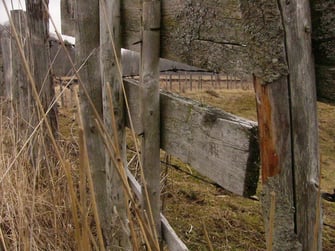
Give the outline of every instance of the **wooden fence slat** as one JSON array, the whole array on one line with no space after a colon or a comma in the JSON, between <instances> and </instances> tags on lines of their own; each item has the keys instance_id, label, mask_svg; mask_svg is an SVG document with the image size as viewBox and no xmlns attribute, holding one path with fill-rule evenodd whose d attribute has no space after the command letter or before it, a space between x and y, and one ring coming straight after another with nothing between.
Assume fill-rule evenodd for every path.
<instances>
[{"instance_id":1,"label":"wooden fence slat","mask_svg":"<svg viewBox=\"0 0 335 251\"><path fill-rule=\"evenodd\" d=\"M2 31L1 44L2 53L3 61L3 67L4 81L5 89L4 94L7 99L11 99L11 90L12 82L11 84L12 78L12 72L11 45L11 41L9 32L5 31L3 33Z\"/></svg>"},{"instance_id":2,"label":"wooden fence slat","mask_svg":"<svg viewBox=\"0 0 335 251\"><path fill-rule=\"evenodd\" d=\"M33 111L30 106L32 100L30 88L26 72L25 72L21 57L19 53L19 48L16 41L14 37L12 37L11 47L12 57L12 84L11 88L12 92L12 103L14 107L17 116L18 116L20 136L24 136L27 132L25 130L29 128L30 118L33 113ZM19 37L20 42L24 51L28 63L30 59L29 43L29 32L27 23L26 14L23 10L12 10L11 15L13 22L15 28Z\"/></svg>"},{"instance_id":3,"label":"wooden fence slat","mask_svg":"<svg viewBox=\"0 0 335 251\"><path fill-rule=\"evenodd\" d=\"M160 166L160 114L159 103L160 75L159 70L160 48L160 38L161 8L160 1L154 0L144 0L142 14L143 24L141 50L141 69L140 73L141 79L140 97L141 101L140 105L141 109L141 118L143 126L143 132L141 152L141 158L144 177L144 191L142 203L150 219L150 223L157 234L159 239L161 238L161 230L160 213L161 209L160 192L160 175L161 171Z\"/></svg>"},{"instance_id":4,"label":"wooden fence slat","mask_svg":"<svg viewBox=\"0 0 335 251\"><path fill-rule=\"evenodd\" d=\"M189 164L202 174L208 177L224 188L236 194L246 196L252 195L256 192L259 170L259 155L257 137L257 123L240 118L217 109L204 106L200 103L166 92L162 91L160 95L161 127L161 142L160 147L167 152ZM127 79L124 81L130 106L130 110L136 133L141 134L143 127L139 115L139 101L137 95L139 91L139 87L135 81Z\"/></svg>"},{"instance_id":5,"label":"wooden fence slat","mask_svg":"<svg viewBox=\"0 0 335 251\"><path fill-rule=\"evenodd\" d=\"M230 71L234 70L241 71L240 67L241 63L246 56L246 47L243 42L243 36L241 30L242 19L240 13L238 1L195 0L191 1L169 0L162 0L161 43L161 57L175 61L181 62L202 68L219 72L223 70ZM135 51L140 51L141 33L141 14L142 6L140 0L121 0L122 34L122 48L129 49ZM66 35L73 35L74 12L71 7L76 0L62 0L62 29ZM220 17L220 22L216 22L218 17Z\"/></svg>"},{"instance_id":6,"label":"wooden fence slat","mask_svg":"<svg viewBox=\"0 0 335 251\"><path fill-rule=\"evenodd\" d=\"M109 212L104 220L109 223L107 236L110 247L119 247L125 250L131 250L130 232L128 224L128 201L125 196L124 189L116 164L112 162L112 157L116 159L121 159L124 168L127 162L126 155L125 112L124 101L124 97L122 89L122 77L118 67L121 63L120 30L120 0L114 0L110 1L102 0L100 3L100 64L102 76L103 112L105 126L107 131L114 143L116 148L113 156L106 152L105 166L107 182L107 195ZM118 228L120 224L125 227ZM115 207L117 210L110 210Z\"/></svg>"},{"instance_id":7,"label":"wooden fence slat","mask_svg":"<svg viewBox=\"0 0 335 251\"><path fill-rule=\"evenodd\" d=\"M49 19L48 12L45 8L44 2L47 7L49 1L41 0L25 0L26 6L26 12L30 35L31 57L31 67L37 90L40 96L44 111L47 111L52 102L55 97L55 90L53 86L53 82L50 70L50 60L49 31ZM54 135L56 135L58 130L57 111L57 107L53 106L47 116Z\"/></svg>"},{"instance_id":8,"label":"wooden fence slat","mask_svg":"<svg viewBox=\"0 0 335 251\"><path fill-rule=\"evenodd\" d=\"M310 251L322 250L322 241L321 234L322 230L321 215L320 178L319 150L316 93L315 70L314 59L312 55L311 32L311 20L310 1L294 0L288 4L286 0L281 0L282 11L285 33L287 56L289 67L289 85L291 98L292 136L293 151L294 157L294 175L295 201L296 215L295 219L297 234L303 250Z\"/></svg>"},{"instance_id":9,"label":"wooden fence slat","mask_svg":"<svg viewBox=\"0 0 335 251\"><path fill-rule=\"evenodd\" d=\"M85 94L84 88L85 88L101 118L103 110L102 103L102 93L99 53L100 40L99 27L99 2L94 0L88 1L77 1L76 7L77 17L76 42L76 63L79 67L85 61L84 67L78 72L79 76L78 78L83 82L79 84L80 102L80 111L82 120L84 135L87 147L87 152L93 180L98 212L102 230L104 234L109 232L109 223L104 219L109 219L110 208L108 208L107 182L105 166L105 150L103 141L96 124L95 119L95 114L93 108L90 104L89 99ZM110 239L106 235L105 240ZM109 243L105 243L107 246Z\"/></svg>"},{"instance_id":10,"label":"wooden fence slat","mask_svg":"<svg viewBox=\"0 0 335 251\"><path fill-rule=\"evenodd\" d=\"M171 226L168 221L162 213L160 213L160 222L161 220L163 238L167 245L169 250L178 251L188 251L188 249L184 243L180 239ZM140 185L135 178L130 172L127 168L127 175L129 180L130 186L131 184L132 189L137 197L137 198L141 199L142 197L142 190Z\"/></svg>"},{"instance_id":11,"label":"wooden fence slat","mask_svg":"<svg viewBox=\"0 0 335 251\"><path fill-rule=\"evenodd\" d=\"M234 2L207 0L184 1L174 0L162 0L161 45L161 49L162 57L168 59L189 64L190 65L208 69L219 72L224 69L228 71L235 70L238 61L246 57L246 49L243 43L243 37L241 31L241 19L238 1ZM123 48L139 51L138 41L141 41L140 34L140 12L141 6L139 0L123 0L121 6L122 22L124 26L122 34ZM220 17L220 22L217 22L217 17ZM226 7L229 3L229 8Z\"/></svg>"}]
</instances>

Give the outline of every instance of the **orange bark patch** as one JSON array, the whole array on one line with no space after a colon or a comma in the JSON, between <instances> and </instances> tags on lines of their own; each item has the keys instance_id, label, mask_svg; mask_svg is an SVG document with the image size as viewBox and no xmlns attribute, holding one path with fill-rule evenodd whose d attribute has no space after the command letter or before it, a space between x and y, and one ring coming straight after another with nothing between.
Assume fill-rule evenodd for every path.
<instances>
[{"instance_id":1,"label":"orange bark patch","mask_svg":"<svg viewBox=\"0 0 335 251\"><path fill-rule=\"evenodd\" d=\"M256 93L257 103L258 123L259 127L260 147L261 153L260 153L262 165L262 182L265 183L269 177L275 176L280 173L278 154L277 154L275 146L276 139L274 131L274 127L272 117L272 106L270 101L269 96L267 85L262 85L259 79L255 78L254 81L255 89Z\"/></svg>"}]
</instances>

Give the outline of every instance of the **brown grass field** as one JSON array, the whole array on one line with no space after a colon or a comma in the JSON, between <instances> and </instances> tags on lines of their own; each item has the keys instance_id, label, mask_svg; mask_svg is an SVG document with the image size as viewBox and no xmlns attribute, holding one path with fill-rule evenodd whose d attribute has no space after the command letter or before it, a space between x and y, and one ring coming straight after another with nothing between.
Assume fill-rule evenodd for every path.
<instances>
[{"instance_id":1,"label":"brown grass field","mask_svg":"<svg viewBox=\"0 0 335 251\"><path fill-rule=\"evenodd\" d=\"M54 156L39 156L40 161L32 170L28 158L29 153L24 152L19 155L16 146L22 144L15 134L15 123L8 120L3 108L1 118L1 141L0 178L5 177L0 184L0 250L78 250L74 235L76 231L73 211L71 205L73 199L69 194L73 190L79 194L79 161L77 111L75 97L75 92L71 95L70 91L66 90L62 106L59 107L59 116L60 136L58 140L63 155L70 163L68 170L63 170ZM162 175L162 190L163 212L171 224L190 250L210 250L210 245L215 250L246 250L255 251L266 250L260 201L243 198L229 193L208 180L177 159L167 156L162 152ZM251 90L226 90L222 89L204 90L186 91L182 95L195 99L205 104L218 107L228 112L256 121L256 113L254 95ZM335 186L335 122L334 118L335 106L318 102L322 181L322 191L332 193ZM328 251L334 250L335 244L335 203L323 201L323 250ZM88 202L88 220L90 224L90 242L93 250L99 250L97 241L95 237L95 226L92 214L92 205ZM259 187L257 194L261 193L261 183ZM75 183L71 188L69 182ZM68 174L72 174L70 180Z\"/></svg>"}]
</instances>

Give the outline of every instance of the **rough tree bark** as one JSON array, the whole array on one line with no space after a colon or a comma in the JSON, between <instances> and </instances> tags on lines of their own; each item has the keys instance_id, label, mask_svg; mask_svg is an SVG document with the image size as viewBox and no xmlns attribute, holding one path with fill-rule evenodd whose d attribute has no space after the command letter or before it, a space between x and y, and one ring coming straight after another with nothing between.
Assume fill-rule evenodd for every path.
<instances>
[{"instance_id":1,"label":"rough tree bark","mask_svg":"<svg viewBox=\"0 0 335 251\"><path fill-rule=\"evenodd\" d=\"M289 1L261 0L254 1L242 0L241 5L242 13L246 21L245 28L248 39L249 50L255 76L254 86L256 91L262 166L263 193L262 200L267 236L267 246L277 250L321 250L321 239L319 179L320 172L318 156L318 146L315 81L311 42L311 25L309 0L294 0Z\"/></svg>"},{"instance_id":2,"label":"rough tree bark","mask_svg":"<svg viewBox=\"0 0 335 251\"><path fill-rule=\"evenodd\" d=\"M120 31L120 0L111 0L113 1L100 0L100 39L102 84L103 100L103 106L104 122L109 133L117 149L114 155L114 159L121 159L123 168L127 166L126 152L125 125L125 116L124 97L122 89L122 75L120 66L121 62ZM116 250L118 246L120 250L132 250L130 238L130 233L128 225L127 209L128 205L123 186L122 181L117 170L116 164L112 162L111 156L106 152L106 164L107 186L107 191L109 207L106 221L110 224L109 242L113 250ZM109 94L113 97L111 101ZM113 210L114 206L117 210Z\"/></svg>"}]
</instances>

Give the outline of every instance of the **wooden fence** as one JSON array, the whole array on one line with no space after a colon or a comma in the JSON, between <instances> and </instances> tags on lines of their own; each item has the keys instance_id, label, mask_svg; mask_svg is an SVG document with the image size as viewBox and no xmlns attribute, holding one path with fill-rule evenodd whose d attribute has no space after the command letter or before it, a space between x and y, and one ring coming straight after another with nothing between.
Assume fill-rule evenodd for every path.
<instances>
[{"instance_id":1,"label":"wooden fence","mask_svg":"<svg viewBox=\"0 0 335 251\"><path fill-rule=\"evenodd\" d=\"M296 0L287 2L270 0L265 7L263 1L241 1L241 17L248 21L243 25L244 33L248 40L248 48L239 41L227 41L222 31L227 30L228 17L224 10L226 1L170 1L139 1L127 0L91 1L76 1L77 10L80 15L76 15L76 57L80 97L80 108L98 205L99 216L103 219L102 229L109 235L113 216L107 209L115 207L125 227L118 233L118 237L106 242L116 242L126 249L131 249L127 226L125 195L120 185L122 177L116 174L116 169L122 166L127 174L125 156L125 124L129 126L142 138L141 161L145 181L140 186L128 172L129 180L142 205L143 215L150 211L149 223L152 230L156 229L155 240L164 239L170 250L188 250L179 239L160 211L160 180L159 152L160 148L181 159L228 190L240 195L247 196L255 192L258 176L259 148L262 161L263 203L268 250L321 250L320 197L319 184L320 174L318 151L314 68L311 51L310 16L308 1ZM257 124L170 93L159 92L159 56L183 62L217 72L233 66L238 66L239 58L233 56L236 51L243 53L249 50L257 103L258 114L259 146L257 140ZM121 47L141 51L141 62L139 82L128 80L122 81L120 62ZM100 136L96 121L100 118L106 126L106 132L119 147L113 154L105 154L109 146ZM193 76L188 84L193 89Z\"/></svg>"}]
</instances>

